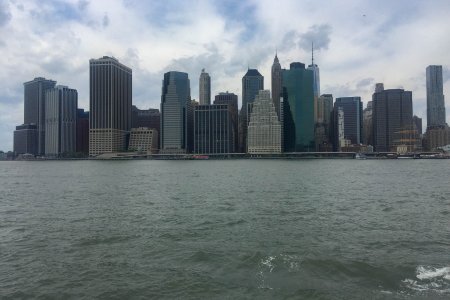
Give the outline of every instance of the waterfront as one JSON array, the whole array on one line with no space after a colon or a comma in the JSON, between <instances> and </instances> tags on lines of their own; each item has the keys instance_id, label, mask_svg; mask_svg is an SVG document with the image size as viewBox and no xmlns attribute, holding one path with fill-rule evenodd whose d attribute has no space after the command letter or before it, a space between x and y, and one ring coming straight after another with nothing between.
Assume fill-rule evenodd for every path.
<instances>
[{"instance_id":1,"label":"waterfront","mask_svg":"<svg viewBox=\"0 0 450 300\"><path fill-rule=\"evenodd\" d=\"M448 254L450 246L450 160L329 160L152 161L148 160L115 161L60 161L0 162L0 298L185 298L273 299L284 298L339 299L401 299L418 298L447 299L450 295L450 265Z\"/></svg>"}]
</instances>

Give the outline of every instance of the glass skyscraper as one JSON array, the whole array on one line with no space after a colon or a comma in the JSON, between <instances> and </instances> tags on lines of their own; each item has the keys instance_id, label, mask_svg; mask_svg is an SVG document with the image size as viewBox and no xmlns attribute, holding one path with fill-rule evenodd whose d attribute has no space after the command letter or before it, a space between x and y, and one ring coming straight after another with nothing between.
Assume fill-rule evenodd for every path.
<instances>
[{"instance_id":1,"label":"glass skyscraper","mask_svg":"<svg viewBox=\"0 0 450 300\"><path fill-rule=\"evenodd\" d=\"M442 127L446 125L445 104L444 96L443 91L443 85L442 66L438 65L431 65L426 68L426 79L427 101L427 127L434 127L438 126Z\"/></svg>"},{"instance_id":2,"label":"glass skyscraper","mask_svg":"<svg viewBox=\"0 0 450 300\"><path fill-rule=\"evenodd\" d=\"M312 70L306 70L304 64L298 62L290 63L290 70L283 70L283 101L284 105L283 109L284 117L284 142L285 152L302 152L315 151L315 139L314 126L315 128L314 107L313 74Z\"/></svg>"},{"instance_id":3,"label":"glass skyscraper","mask_svg":"<svg viewBox=\"0 0 450 300\"><path fill-rule=\"evenodd\" d=\"M340 97L335 100L334 106L334 111L337 115L338 110L342 109L344 121L344 138L350 141L352 145L358 145L362 143L363 129L363 111L361 99L360 97ZM338 146L338 141L335 139L335 146ZM334 119L336 123L339 118L336 117ZM338 128L337 124L333 127Z\"/></svg>"}]
</instances>

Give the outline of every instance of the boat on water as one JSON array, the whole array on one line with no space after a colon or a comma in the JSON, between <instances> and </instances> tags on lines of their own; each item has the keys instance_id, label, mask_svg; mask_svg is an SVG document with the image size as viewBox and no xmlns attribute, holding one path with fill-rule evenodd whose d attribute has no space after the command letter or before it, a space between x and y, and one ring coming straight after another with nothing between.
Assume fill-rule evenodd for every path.
<instances>
[{"instance_id":1,"label":"boat on water","mask_svg":"<svg viewBox=\"0 0 450 300\"><path fill-rule=\"evenodd\" d=\"M207 155L194 155L193 154L192 159L201 160L205 160L209 159L209 156Z\"/></svg>"},{"instance_id":2,"label":"boat on water","mask_svg":"<svg viewBox=\"0 0 450 300\"><path fill-rule=\"evenodd\" d=\"M355 158L356 159L360 160L364 160L367 159L367 156L362 153L356 153Z\"/></svg>"}]
</instances>

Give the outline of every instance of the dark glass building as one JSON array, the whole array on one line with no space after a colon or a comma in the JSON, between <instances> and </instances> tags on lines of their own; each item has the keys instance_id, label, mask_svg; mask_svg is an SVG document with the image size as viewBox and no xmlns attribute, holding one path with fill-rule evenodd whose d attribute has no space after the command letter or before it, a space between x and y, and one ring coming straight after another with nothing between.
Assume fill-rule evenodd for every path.
<instances>
[{"instance_id":1,"label":"dark glass building","mask_svg":"<svg viewBox=\"0 0 450 300\"><path fill-rule=\"evenodd\" d=\"M45 155L45 92L49 89L55 88L56 81L46 79L42 77L38 77L33 80L24 83L24 124L36 124L38 133L38 147L37 154L41 155Z\"/></svg>"},{"instance_id":2,"label":"dark glass building","mask_svg":"<svg viewBox=\"0 0 450 300\"><path fill-rule=\"evenodd\" d=\"M290 70L283 70L283 111L284 115L283 119L284 125L284 152L302 152L315 151L315 134L314 130L315 126L314 113L313 72L305 69L305 65L299 62L295 62L290 65Z\"/></svg>"},{"instance_id":3,"label":"dark glass building","mask_svg":"<svg viewBox=\"0 0 450 300\"><path fill-rule=\"evenodd\" d=\"M239 124L238 111L238 97L236 94L232 93L224 92L226 93L219 93L219 94L215 96L214 104L224 104L228 105L228 109L230 110L231 120L233 127L234 145L234 149L233 147L232 152L234 152L238 151L239 136L238 131Z\"/></svg>"},{"instance_id":4,"label":"dark glass building","mask_svg":"<svg viewBox=\"0 0 450 300\"><path fill-rule=\"evenodd\" d=\"M387 90L380 90L379 92L375 92L372 97L372 118L374 150L378 152L382 152L395 151L394 146L395 133L403 130L410 129L413 125L412 92L401 89L389 89Z\"/></svg>"},{"instance_id":5,"label":"dark glass building","mask_svg":"<svg viewBox=\"0 0 450 300\"><path fill-rule=\"evenodd\" d=\"M85 155L89 155L89 113L87 110L85 113L84 109L77 109L77 113L76 134L76 151L77 153L81 153Z\"/></svg>"},{"instance_id":6,"label":"dark glass building","mask_svg":"<svg viewBox=\"0 0 450 300\"><path fill-rule=\"evenodd\" d=\"M14 132L14 151L15 155L23 154L27 154L38 155L38 134L37 125L33 124L24 124L22 125L16 126L16 130Z\"/></svg>"},{"instance_id":7,"label":"dark glass building","mask_svg":"<svg viewBox=\"0 0 450 300\"><path fill-rule=\"evenodd\" d=\"M445 101L444 99L443 88L443 83L442 66L438 65L431 65L426 68L426 79L427 101L427 127L441 127L446 126Z\"/></svg>"},{"instance_id":8,"label":"dark glass building","mask_svg":"<svg viewBox=\"0 0 450 300\"><path fill-rule=\"evenodd\" d=\"M194 107L194 153L200 154L229 153L234 152L235 146L234 142L235 142L231 111L228 104L215 104L211 105L199 105Z\"/></svg>"},{"instance_id":9,"label":"dark glass building","mask_svg":"<svg viewBox=\"0 0 450 300\"><path fill-rule=\"evenodd\" d=\"M187 73L174 71L164 73L164 78L162 84L161 109L161 124L160 143L161 153L188 153L192 151L193 147L193 111L190 93L190 81Z\"/></svg>"},{"instance_id":10,"label":"dark glass building","mask_svg":"<svg viewBox=\"0 0 450 300\"><path fill-rule=\"evenodd\" d=\"M133 105L132 108L132 128L138 128L143 127L147 128L154 129L160 134L161 130L160 128L161 124L161 115L159 109L151 109L142 110ZM156 146L159 150L159 137L157 140Z\"/></svg>"},{"instance_id":11,"label":"dark glass building","mask_svg":"<svg viewBox=\"0 0 450 300\"><path fill-rule=\"evenodd\" d=\"M340 97L336 99L334 105L334 111L335 117L333 118L336 123L337 121L337 113L340 107L344 115L344 138L351 141L349 142L353 145L358 145L362 143L363 131L363 109L361 99L360 97ZM337 139L338 137L337 132L334 133L335 139L334 143L335 147L335 151L338 151L337 147L339 143ZM333 125L336 130L338 128L337 123Z\"/></svg>"}]
</instances>

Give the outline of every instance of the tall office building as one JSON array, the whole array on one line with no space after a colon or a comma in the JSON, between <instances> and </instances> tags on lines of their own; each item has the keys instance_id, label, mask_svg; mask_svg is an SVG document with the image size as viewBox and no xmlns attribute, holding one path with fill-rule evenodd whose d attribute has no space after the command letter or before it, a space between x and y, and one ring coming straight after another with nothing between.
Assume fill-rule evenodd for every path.
<instances>
[{"instance_id":1,"label":"tall office building","mask_svg":"<svg viewBox=\"0 0 450 300\"><path fill-rule=\"evenodd\" d=\"M363 111L363 144L368 145L373 145L373 136L372 115L373 111L372 106L372 101L367 102L367 106Z\"/></svg>"},{"instance_id":2,"label":"tall office building","mask_svg":"<svg viewBox=\"0 0 450 300\"><path fill-rule=\"evenodd\" d=\"M315 126L314 111L313 71L305 69L305 65L298 62L290 63L290 70L283 70L283 79L284 125L284 147L286 152L294 152L315 151L315 135L314 130Z\"/></svg>"},{"instance_id":3,"label":"tall office building","mask_svg":"<svg viewBox=\"0 0 450 300\"><path fill-rule=\"evenodd\" d=\"M50 156L57 156L62 154L75 153L76 151L76 127L77 117L78 95L77 90L68 88L67 86L60 86L47 90L45 96L45 133L45 155Z\"/></svg>"},{"instance_id":4,"label":"tall office building","mask_svg":"<svg viewBox=\"0 0 450 300\"><path fill-rule=\"evenodd\" d=\"M122 64L116 59L112 57L105 56L100 59L90 59L90 137L89 154L92 156L104 153L118 152L126 150L127 146L127 137L131 128L132 87L132 70L128 67Z\"/></svg>"},{"instance_id":5,"label":"tall office building","mask_svg":"<svg viewBox=\"0 0 450 300\"><path fill-rule=\"evenodd\" d=\"M332 129L333 127L331 123L332 117L331 115L333 110L333 95L329 94L323 94L318 98L317 105L316 123L315 130L315 135L316 149L321 152L326 151L332 151L331 141L333 141L332 136Z\"/></svg>"},{"instance_id":6,"label":"tall office building","mask_svg":"<svg viewBox=\"0 0 450 300\"><path fill-rule=\"evenodd\" d=\"M190 91L190 82L187 73L172 71L164 74L164 78L162 84L161 109L161 122L160 145L162 153L188 153L192 150L193 128L193 112Z\"/></svg>"},{"instance_id":7,"label":"tall office building","mask_svg":"<svg viewBox=\"0 0 450 300\"><path fill-rule=\"evenodd\" d=\"M363 111L361 99L360 97L341 97L336 99L334 106L334 111L336 115L341 108L344 118L344 138L354 145L358 145L362 143L363 129ZM338 140L336 140L335 145L339 144ZM338 118L334 119L338 122ZM335 128L338 128L337 123ZM338 137L338 134L335 135Z\"/></svg>"},{"instance_id":8,"label":"tall office building","mask_svg":"<svg viewBox=\"0 0 450 300\"><path fill-rule=\"evenodd\" d=\"M413 118L413 123L419 135L422 135L423 131L422 126L422 118L417 117L419 116L414 115Z\"/></svg>"},{"instance_id":9,"label":"tall office building","mask_svg":"<svg viewBox=\"0 0 450 300\"><path fill-rule=\"evenodd\" d=\"M199 101L200 105L207 105L211 104L211 79L208 73L205 72L205 68L204 70L203 68L199 79Z\"/></svg>"},{"instance_id":10,"label":"tall office building","mask_svg":"<svg viewBox=\"0 0 450 300\"><path fill-rule=\"evenodd\" d=\"M280 98L282 94L282 69L278 58L276 53L274 60L271 70L271 73L272 97L276 111L278 116L280 116Z\"/></svg>"},{"instance_id":11,"label":"tall office building","mask_svg":"<svg viewBox=\"0 0 450 300\"><path fill-rule=\"evenodd\" d=\"M56 81L46 79L42 77L38 77L33 80L24 83L24 124L36 124L38 133L38 144L37 155L45 155L45 94L46 90L51 89L55 87Z\"/></svg>"},{"instance_id":12,"label":"tall office building","mask_svg":"<svg viewBox=\"0 0 450 300\"><path fill-rule=\"evenodd\" d=\"M426 68L426 79L427 101L427 127L446 126L445 103L443 91L443 85L442 66L438 65L431 65Z\"/></svg>"},{"instance_id":13,"label":"tall office building","mask_svg":"<svg viewBox=\"0 0 450 300\"><path fill-rule=\"evenodd\" d=\"M312 46L312 62L308 67L307 69L312 71L313 73L313 84L314 104L314 114L315 122L317 122L318 116L318 109L317 107L318 103L318 99L320 95L320 75L319 68L317 64L314 64L314 52L313 43Z\"/></svg>"},{"instance_id":14,"label":"tall office building","mask_svg":"<svg viewBox=\"0 0 450 300\"><path fill-rule=\"evenodd\" d=\"M89 113L88 111L84 111L84 109L78 109L77 111L76 134L76 152L85 155L89 155Z\"/></svg>"},{"instance_id":15,"label":"tall office building","mask_svg":"<svg viewBox=\"0 0 450 300\"><path fill-rule=\"evenodd\" d=\"M212 105L199 105L194 108L194 153L201 154L209 154L230 153L234 152L235 147L234 143L235 141L231 111L228 104L214 104Z\"/></svg>"},{"instance_id":16,"label":"tall office building","mask_svg":"<svg viewBox=\"0 0 450 300\"><path fill-rule=\"evenodd\" d=\"M282 127L273 102L270 96L270 90L261 90L255 97L252 110L249 115L248 136L248 147L247 152L252 154L263 153L281 153L282 151L281 133Z\"/></svg>"},{"instance_id":17,"label":"tall office building","mask_svg":"<svg viewBox=\"0 0 450 300\"><path fill-rule=\"evenodd\" d=\"M233 127L234 144L233 147L232 152L234 152L238 151L239 136L238 131L239 126L238 109L238 96L233 93L229 93L228 91L224 93L222 92L215 96L214 104L227 104L230 111L231 116L231 120Z\"/></svg>"},{"instance_id":18,"label":"tall office building","mask_svg":"<svg viewBox=\"0 0 450 300\"><path fill-rule=\"evenodd\" d=\"M412 92L401 89L389 89L373 93L372 102L373 110L372 114L374 150L378 152L395 151L394 144L395 134L402 130L409 129L413 126L412 121L413 116L412 101Z\"/></svg>"},{"instance_id":19,"label":"tall office building","mask_svg":"<svg viewBox=\"0 0 450 300\"><path fill-rule=\"evenodd\" d=\"M264 89L264 77L260 74L258 70L254 69L248 69L247 73L243 76L242 81L242 105L240 113L239 130L239 140L240 152L246 152L247 147L246 143L247 139L248 115L248 111L255 98L259 91Z\"/></svg>"}]
</instances>

